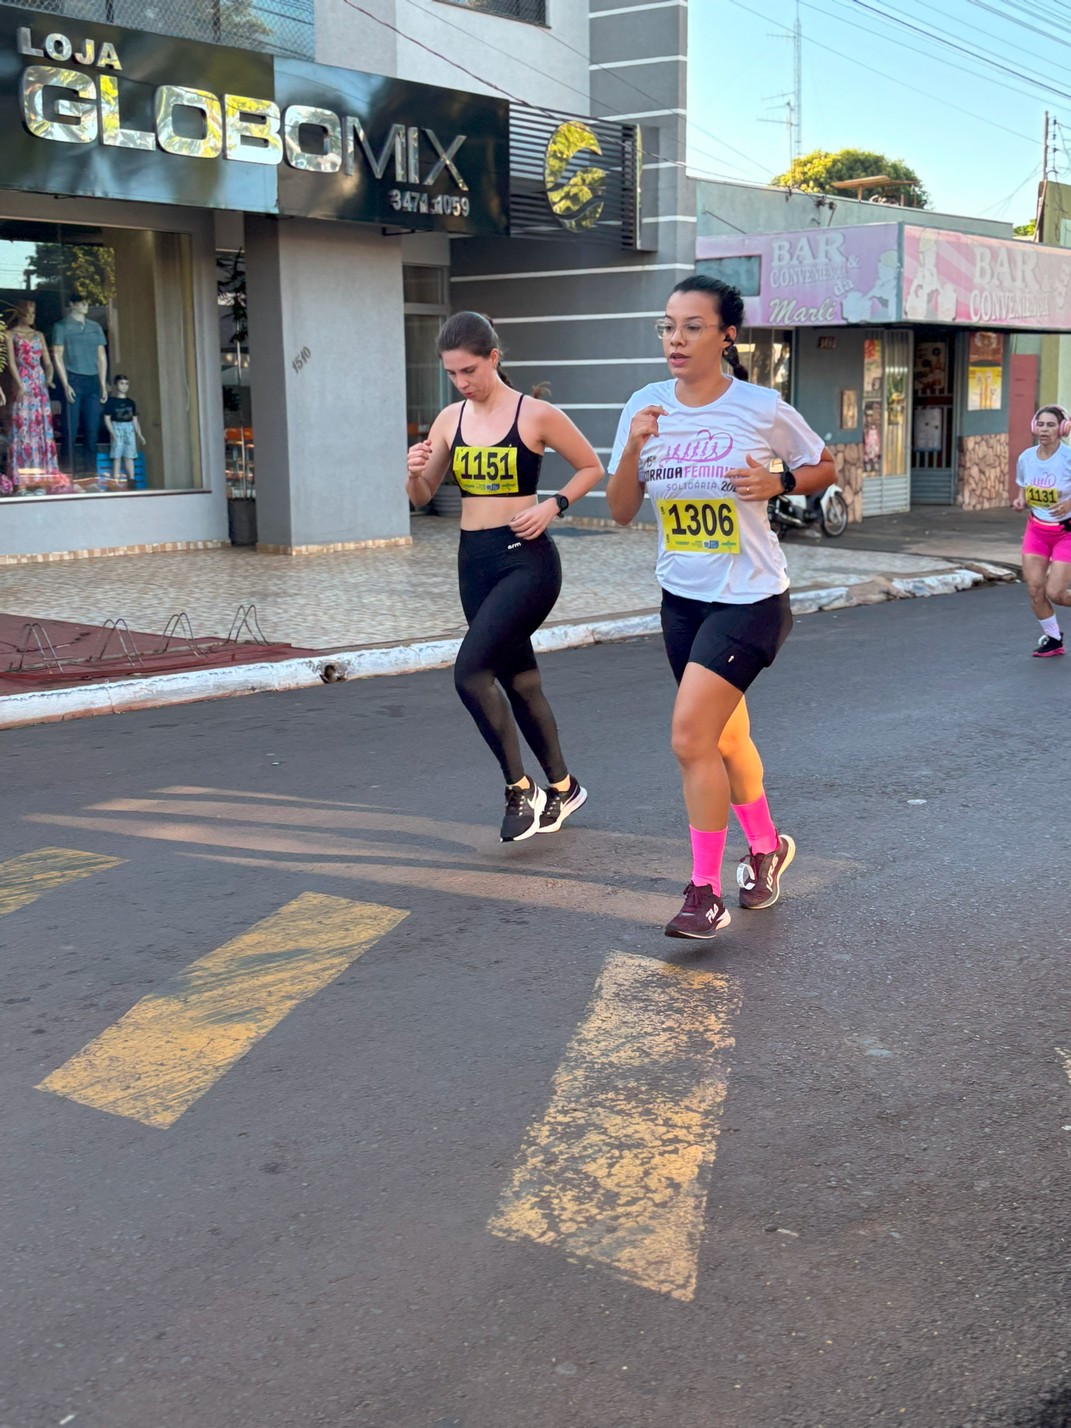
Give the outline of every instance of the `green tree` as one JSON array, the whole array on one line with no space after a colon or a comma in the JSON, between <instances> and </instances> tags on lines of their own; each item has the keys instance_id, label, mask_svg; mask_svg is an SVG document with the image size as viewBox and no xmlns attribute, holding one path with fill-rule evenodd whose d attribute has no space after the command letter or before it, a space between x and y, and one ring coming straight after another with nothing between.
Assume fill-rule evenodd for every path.
<instances>
[{"instance_id":1,"label":"green tree","mask_svg":"<svg viewBox=\"0 0 1071 1428\"><path fill-rule=\"evenodd\" d=\"M906 207L929 207L930 199L917 174L903 161L870 151L848 148L835 152L815 150L794 160L789 171L771 179L772 184L815 193L845 194L845 190L835 190L832 183L843 180L883 176L909 182L913 188L884 191L885 196L899 200ZM883 194L883 189L879 188L861 190L857 195L864 199Z\"/></svg>"},{"instance_id":2,"label":"green tree","mask_svg":"<svg viewBox=\"0 0 1071 1428\"><path fill-rule=\"evenodd\" d=\"M34 286L62 288L65 293L80 292L92 306L106 306L115 292L115 254L110 247L95 245L72 245L53 243L38 243L26 271Z\"/></svg>"},{"instance_id":3,"label":"green tree","mask_svg":"<svg viewBox=\"0 0 1071 1428\"><path fill-rule=\"evenodd\" d=\"M1036 220L1032 219L1027 222L1019 225L1015 225L1013 231L1016 237L1034 237L1036 230Z\"/></svg>"}]
</instances>

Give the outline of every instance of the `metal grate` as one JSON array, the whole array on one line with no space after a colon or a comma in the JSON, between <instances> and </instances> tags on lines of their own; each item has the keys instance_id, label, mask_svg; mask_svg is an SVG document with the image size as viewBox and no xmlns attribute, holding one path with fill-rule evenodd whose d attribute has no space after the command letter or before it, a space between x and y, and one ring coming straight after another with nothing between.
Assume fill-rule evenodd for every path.
<instances>
[{"instance_id":1,"label":"metal grate","mask_svg":"<svg viewBox=\"0 0 1071 1428\"><path fill-rule=\"evenodd\" d=\"M538 25L546 26L546 0L444 0L461 8Z\"/></svg>"},{"instance_id":2,"label":"metal grate","mask_svg":"<svg viewBox=\"0 0 1071 1428\"><path fill-rule=\"evenodd\" d=\"M181 38L200 40L237 48L250 48L285 56L312 58L314 51L314 0L146 0L54 0L36 0L35 10L72 19L109 24ZM19 0L0 0L0 4L19 4Z\"/></svg>"}]
</instances>

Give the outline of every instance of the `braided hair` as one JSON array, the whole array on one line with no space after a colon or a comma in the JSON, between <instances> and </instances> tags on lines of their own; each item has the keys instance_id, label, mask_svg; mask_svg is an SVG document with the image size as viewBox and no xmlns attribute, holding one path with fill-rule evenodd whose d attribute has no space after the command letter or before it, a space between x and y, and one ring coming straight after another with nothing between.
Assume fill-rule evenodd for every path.
<instances>
[{"instance_id":1,"label":"braided hair","mask_svg":"<svg viewBox=\"0 0 1071 1428\"><path fill-rule=\"evenodd\" d=\"M694 292L706 294L714 304L723 328L731 326L739 329L744 319L744 301L738 289L719 279L696 273L680 282L672 290L676 293L689 293ZM749 381L749 372L742 364L735 343L731 342L724 350L723 357L738 380Z\"/></svg>"},{"instance_id":2,"label":"braided hair","mask_svg":"<svg viewBox=\"0 0 1071 1428\"><path fill-rule=\"evenodd\" d=\"M502 343L488 317L473 311L463 311L448 318L441 328L437 340L437 350L440 355L448 351L464 351L474 356L488 358L495 349L502 354ZM500 364L496 368L498 377L509 387L514 386Z\"/></svg>"}]
</instances>

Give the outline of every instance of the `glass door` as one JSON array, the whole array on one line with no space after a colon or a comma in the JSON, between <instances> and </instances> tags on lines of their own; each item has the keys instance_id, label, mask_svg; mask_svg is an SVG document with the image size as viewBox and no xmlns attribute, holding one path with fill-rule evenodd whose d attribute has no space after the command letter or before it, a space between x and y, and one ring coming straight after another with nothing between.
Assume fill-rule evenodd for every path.
<instances>
[{"instance_id":1,"label":"glass door","mask_svg":"<svg viewBox=\"0 0 1071 1428\"><path fill-rule=\"evenodd\" d=\"M888 329L868 333L864 340L863 421L863 517L906 511L910 508L909 422L910 402L911 332L906 330Z\"/></svg>"}]
</instances>

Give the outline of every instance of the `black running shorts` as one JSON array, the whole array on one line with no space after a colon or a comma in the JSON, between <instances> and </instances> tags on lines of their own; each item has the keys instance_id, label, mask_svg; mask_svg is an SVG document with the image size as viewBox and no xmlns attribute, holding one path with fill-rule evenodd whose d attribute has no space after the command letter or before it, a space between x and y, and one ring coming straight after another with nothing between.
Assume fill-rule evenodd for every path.
<instances>
[{"instance_id":1,"label":"black running shorts","mask_svg":"<svg viewBox=\"0 0 1071 1428\"><path fill-rule=\"evenodd\" d=\"M760 672L771 664L788 635L793 623L788 592L747 604L697 601L662 591L661 621L666 650L676 682L680 683L688 662L695 663L717 674L742 692L746 691Z\"/></svg>"}]
</instances>

